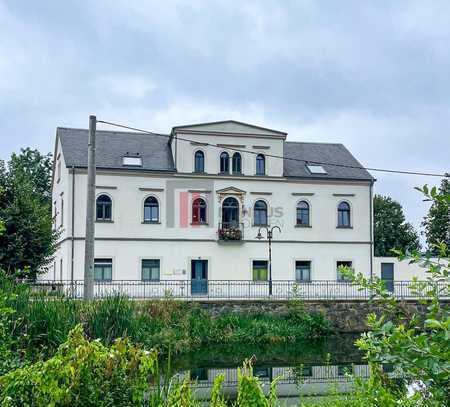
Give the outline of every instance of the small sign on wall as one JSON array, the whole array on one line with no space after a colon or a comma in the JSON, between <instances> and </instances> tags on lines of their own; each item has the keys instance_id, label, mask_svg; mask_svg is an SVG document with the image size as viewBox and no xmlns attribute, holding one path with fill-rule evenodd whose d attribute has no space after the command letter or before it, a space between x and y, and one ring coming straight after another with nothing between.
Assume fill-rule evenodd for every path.
<instances>
[{"instance_id":1,"label":"small sign on wall","mask_svg":"<svg viewBox=\"0 0 450 407\"><path fill-rule=\"evenodd\" d=\"M174 269L173 274L176 275L184 275L186 274L186 270L184 269Z\"/></svg>"}]
</instances>

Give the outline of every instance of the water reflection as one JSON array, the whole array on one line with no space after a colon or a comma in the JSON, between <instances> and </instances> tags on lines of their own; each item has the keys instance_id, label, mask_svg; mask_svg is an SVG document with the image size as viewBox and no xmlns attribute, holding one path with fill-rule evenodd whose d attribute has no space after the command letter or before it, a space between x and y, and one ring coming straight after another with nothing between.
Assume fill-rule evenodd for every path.
<instances>
[{"instance_id":1,"label":"water reflection","mask_svg":"<svg viewBox=\"0 0 450 407\"><path fill-rule=\"evenodd\" d=\"M370 373L369 366L364 364L353 364L346 363L337 365L303 365L295 367L279 366L254 366L253 374L259 378L266 392L273 379L280 377L277 388L277 393L280 400L295 402L299 395L306 396L319 396L328 394L332 392L344 393L352 391L355 378L368 378ZM220 375L224 375L223 390L225 395L232 398L236 395L238 378L237 373L238 366L225 368L211 367L194 368L189 371L179 371L177 375L181 378L189 374L198 398L202 400L208 400L210 395L215 378ZM385 365L384 372L393 372L393 365Z\"/></svg>"},{"instance_id":2,"label":"water reflection","mask_svg":"<svg viewBox=\"0 0 450 407\"><path fill-rule=\"evenodd\" d=\"M299 396L324 395L334 392L344 393L352 391L355 377L365 378L369 377L369 367L363 360L362 355L354 345L355 336L347 335L313 343L302 343L264 347L238 345L224 345L205 348L200 351L177 358L177 364L175 368L178 377L190 376L198 398L204 400L208 400L215 378L219 375L224 375L223 388L225 395L232 398L236 395L237 387L237 369L242 366L242 360L251 357L255 362L253 368L253 374L258 377L264 386L264 390L268 391L271 381L280 376L277 388L278 397L287 404L296 404ZM391 364L384 367L385 372L392 374L394 369Z\"/></svg>"}]
</instances>

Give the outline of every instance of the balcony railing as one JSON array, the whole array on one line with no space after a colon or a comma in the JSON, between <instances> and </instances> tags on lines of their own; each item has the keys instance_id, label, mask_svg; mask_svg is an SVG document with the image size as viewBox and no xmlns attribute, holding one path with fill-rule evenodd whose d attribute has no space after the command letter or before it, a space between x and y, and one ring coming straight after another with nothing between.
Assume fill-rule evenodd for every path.
<instances>
[{"instance_id":1,"label":"balcony railing","mask_svg":"<svg viewBox=\"0 0 450 407\"><path fill-rule=\"evenodd\" d=\"M222 222L224 223L219 223L218 232L218 239L221 241L228 241L233 242L238 241L242 241L244 237L244 227L243 223L228 222L230 223Z\"/></svg>"},{"instance_id":2,"label":"balcony railing","mask_svg":"<svg viewBox=\"0 0 450 407\"><path fill-rule=\"evenodd\" d=\"M155 299L168 298L194 300L257 300L264 299L287 300L292 299L315 300L367 300L373 297L373 293L369 290L351 282L323 281L300 282L296 281L278 280L272 281L272 295L269 295L269 282L265 281L233 280L204 280L206 289L202 293L192 289L192 280L170 280L152 281L130 280L114 280L112 281L95 281L94 286L94 294L96 298L101 298L119 294L138 299ZM28 283L36 294L42 293L50 297L60 297L83 298L84 284L82 280L69 281L37 281ZM421 295L416 292L412 281L395 281L393 285L393 294L400 299L411 299L426 298L426 295ZM450 289L447 282L439 282L440 295L441 299L450 299Z\"/></svg>"}]
</instances>

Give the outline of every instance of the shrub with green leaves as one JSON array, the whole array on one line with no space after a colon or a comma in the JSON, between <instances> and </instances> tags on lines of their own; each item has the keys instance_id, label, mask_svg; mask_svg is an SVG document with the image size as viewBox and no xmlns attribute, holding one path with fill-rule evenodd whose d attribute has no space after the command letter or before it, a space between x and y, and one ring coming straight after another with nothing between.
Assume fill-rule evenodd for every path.
<instances>
[{"instance_id":1,"label":"shrub with green leaves","mask_svg":"<svg viewBox=\"0 0 450 407\"><path fill-rule=\"evenodd\" d=\"M21 360L18 353L15 351L16 343L16 339L9 333L11 332L12 316L15 312L12 308L8 306L8 294L4 292L0 288L0 376L5 373L21 366Z\"/></svg>"},{"instance_id":2,"label":"shrub with green leaves","mask_svg":"<svg viewBox=\"0 0 450 407\"><path fill-rule=\"evenodd\" d=\"M119 339L111 347L107 347L97 340L89 342L84 336L82 327L79 325L69 333L68 341L62 345L51 359L18 369L0 378L0 402L2 407L23 406L34 406L38 407L55 406L134 406L145 405L145 398L149 388L149 384L156 370L157 362L157 353L144 351L132 345L126 340Z\"/></svg>"},{"instance_id":3,"label":"shrub with green leaves","mask_svg":"<svg viewBox=\"0 0 450 407\"><path fill-rule=\"evenodd\" d=\"M245 361L242 369L238 369L237 373L238 375L238 393L236 403L237 406L242 407L252 406L253 407L275 407L277 404L276 389L277 383L279 379L277 378L272 381L267 397L265 395L262 389L262 385L259 379L253 375L253 371L251 363L249 361Z\"/></svg>"},{"instance_id":4,"label":"shrub with green leaves","mask_svg":"<svg viewBox=\"0 0 450 407\"><path fill-rule=\"evenodd\" d=\"M386 290L383 280L375 278L371 281L360 273L355 274L349 269L343 271L345 275L365 289L370 290L373 294L373 301L376 301L382 311L380 316L370 314L367 321L370 331L362 335L357 342L358 347L366 353L366 358L373 367L386 363L395 364L397 373L410 385L416 384L416 388L424 388L416 391L415 397L421 397L420 401L421 405L434 406L448 406L450 391L450 308L448 302L441 299L450 294L450 250L444 241L434 246L433 252L439 254L437 259L416 252L410 253L397 252L400 260L417 263L428 271L426 281L414 280L411 288L426 309L425 317L407 312L401 300ZM426 186L419 190L431 201L443 200L450 204L450 194L439 194L435 188L430 190ZM384 383L392 384L387 377L383 377ZM406 394L406 385L401 388Z\"/></svg>"}]
</instances>

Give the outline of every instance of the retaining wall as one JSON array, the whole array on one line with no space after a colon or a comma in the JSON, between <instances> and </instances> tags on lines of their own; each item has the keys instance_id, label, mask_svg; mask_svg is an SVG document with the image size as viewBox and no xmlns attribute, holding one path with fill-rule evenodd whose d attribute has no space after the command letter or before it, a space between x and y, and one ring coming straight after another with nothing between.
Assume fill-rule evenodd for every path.
<instances>
[{"instance_id":1,"label":"retaining wall","mask_svg":"<svg viewBox=\"0 0 450 407\"><path fill-rule=\"evenodd\" d=\"M377 314L380 312L380 306L376 302L372 302L357 300L336 300L334 301L309 301L303 303L305 311L309 313L323 313L326 318L331 322L332 328L335 332L348 333L357 333L367 331L368 328L366 323L368 314L373 312ZM261 313L278 315L288 313L292 303L285 301L273 301L261 300L259 301L196 301L202 308L214 315L221 313L231 312L242 313ZM427 306L416 301L402 301L404 310L411 314L418 313L424 316ZM445 304L450 307L450 300L444 300Z\"/></svg>"}]
</instances>

